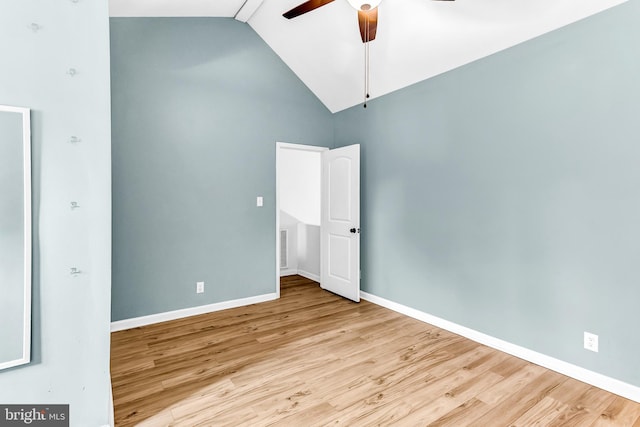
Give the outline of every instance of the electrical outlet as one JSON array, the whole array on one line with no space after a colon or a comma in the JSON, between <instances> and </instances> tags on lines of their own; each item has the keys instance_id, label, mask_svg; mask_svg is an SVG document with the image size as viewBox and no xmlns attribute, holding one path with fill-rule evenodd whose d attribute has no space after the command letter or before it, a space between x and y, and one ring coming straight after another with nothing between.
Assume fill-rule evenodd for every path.
<instances>
[{"instance_id":1,"label":"electrical outlet","mask_svg":"<svg viewBox=\"0 0 640 427\"><path fill-rule=\"evenodd\" d=\"M598 335L593 334L588 332L584 332L584 348L591 351L598 352Z\"/></svg>"},{"instance_id":2,"label":"electrical outlet","mask_svg":"<svg viewBox=\"0 0 640 427\"><path fill-rule=\"evenodd\" d=\"M197 282L196 285L196 293L204 293L204 282Z\"/></svg>"}]
</instances>

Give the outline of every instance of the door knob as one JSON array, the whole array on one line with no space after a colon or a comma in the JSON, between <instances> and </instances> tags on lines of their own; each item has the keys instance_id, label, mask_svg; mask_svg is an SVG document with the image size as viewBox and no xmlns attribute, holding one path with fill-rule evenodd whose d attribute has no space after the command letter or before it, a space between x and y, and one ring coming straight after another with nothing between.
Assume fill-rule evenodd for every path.
<instances>
[{"instance_id":1,"label":"door knob","mask_svg":"<svg viewBox=\"0 0 640 427\"><path fill-rule=\"evenodd\" d=\"M358 228L359 229L353 228L352 229L351 227L350 232L354 234L359 233L360 233L360 229Z\"/></svg>"}]
</instances>

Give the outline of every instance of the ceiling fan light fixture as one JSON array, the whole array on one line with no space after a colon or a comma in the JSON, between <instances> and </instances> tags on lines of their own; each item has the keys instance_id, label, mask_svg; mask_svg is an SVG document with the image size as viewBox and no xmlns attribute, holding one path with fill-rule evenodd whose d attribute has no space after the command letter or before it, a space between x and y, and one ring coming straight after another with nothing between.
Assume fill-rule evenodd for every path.
<instances>
[{"instance_id":1,"label":"ceiling fan light fixture","mask_svg":"<svg viewBox=\"0 0 640 427\"><path fill-rule=\"evenodd\" d=\"M357 10L367 11L370 10L374 9L380 4L382 0L347 0L352 7Z\"/></svg>"}]
</instances>

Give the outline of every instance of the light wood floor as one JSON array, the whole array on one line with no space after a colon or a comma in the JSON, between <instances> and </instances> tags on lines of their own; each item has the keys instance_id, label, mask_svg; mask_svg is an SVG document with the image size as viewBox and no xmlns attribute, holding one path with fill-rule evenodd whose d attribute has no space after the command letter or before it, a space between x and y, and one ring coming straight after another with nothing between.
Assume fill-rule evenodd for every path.
<instances>
[{"instance_id":1,"label":"light wood floor","mask_svg":"<svg viewBox=\"0 0 640 427\"><path fill-rule=\"evenodd\" d=\"M112 374L116 426L257 426L274 425L303 427L331 425L352 426L394 425L403 426L629 426L640 427L640 404L628 400L367 302L353 303L321 290L317 284L298 276L283 279L281 300L112 333Z\"/></svg>"}]
</instances>

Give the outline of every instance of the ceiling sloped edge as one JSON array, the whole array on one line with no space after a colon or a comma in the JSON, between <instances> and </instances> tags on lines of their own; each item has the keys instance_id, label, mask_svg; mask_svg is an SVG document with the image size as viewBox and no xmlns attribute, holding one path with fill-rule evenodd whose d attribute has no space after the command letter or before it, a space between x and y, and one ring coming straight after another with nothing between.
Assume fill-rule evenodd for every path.
<instances>
[{"instance_id":1,"label":"ceiling sloped edge","mask_svg":"<svg viewBox=\"0 0 640 427\"><path fill-rule=\"evenodd\" d=\"M628 0L612 0L606 1L590 0L580 2L582 6L574 12L568 3L564 13L538 18L527 16L527 21L520 25L512 23L494 31L499 38L482 43L461 39L453 46L444 46L430 54L428 49L418 46L414 49L423 53L418 60L410 55L406 55L379 62L377 68L374 59L394 50L394 45L381 36L371 46L372 74L377 77L371 100L478 60L579 21L626 2ZM333 22L330 29L333 37L322 34L327 46L313 44L314 40L304 39L314 32L313 26L327 17L328 13L343 14L343 9L324 12L325 16L306 20L311 27L302 37L292 37L290 32L282 30L282 24L278 22L281 7L274 2L269 5L263 5L248 23L333 114L362 103L362 66L357 64L351 72L336 71L336 63L340 63L341 58L331 54L332 50L352 52L355 58L361 59L361 43L347 45L340 37L348 38L340 28L349 27L348 22ZM468 45L476 45L473 50L466 49Z\"/></svg>"}]
</instances>

